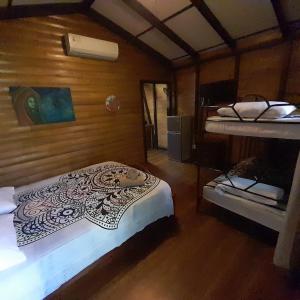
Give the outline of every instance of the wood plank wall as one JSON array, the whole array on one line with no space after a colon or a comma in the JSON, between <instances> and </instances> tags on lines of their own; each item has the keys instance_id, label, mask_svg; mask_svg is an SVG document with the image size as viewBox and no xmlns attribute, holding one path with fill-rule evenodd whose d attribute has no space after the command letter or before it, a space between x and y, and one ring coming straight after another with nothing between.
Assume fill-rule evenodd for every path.
<instances>
[{"instance_id":1,"label":"wood plank wall","mask_svg":"<svg viewBox=\"0 0 300 300\"><path fill-rule=\"evenodd\" d=\"M300 103L300 40L294 40L292 46L290 66L287 72L283 72L286 64L286 56L288 53L289 41L273 47L247 52L240 55L240 65L238 85L238 97L243 97L249 94L259 94L270 99L277 99L280 92L283 73L286 77L286 87L284 93L284 98L295 103ZM221 80L235 79L235 58L231 57L210 61L200 65L199 84L204 84ZM180 69L176 73L177 83L178 107L189 107L188 113L194 114L193 110L195 99L193 97L195 88L195 84L187 84L188 82L192 83L195 77L195 68L189 67ZM255 139L234 137L231 158L233 164L243 158L251 155L262 154L264 149L264 143L262 139L259 140ZM244 40L239 42L243 47L248 47L269 40L278 38L278 33L273 30L265 35L252 36Z\"/></svg>"},{"instance_id":2,"label":"wood plank wall","mask_svg":"<svg viewBox=\"0 0 300 300\"><path fill-rule=\"evenodd\" d=\"M289 45L286 43L281 45L267 49L263 49L246 53L241 56L239 81L238 96L243 97L249 94L256 94L261 95L269 99L277 99L279 91L280 85L281 74L283 70L286 49Z\"/></svg>"},{"instance_id":3,"label":"wood plank wall","mask_svg":"<svg viewBox=\"0 0 300 300\"><path fill-rule=\"evenodd\" d=\"M189 67L176 72L177 90L177 108L178 114L183 115L194 115L195 109L195 68L193 67Z\"/></svg>"},{"instance_id":4,"label":"wood plank wall","mask_svg":"<svg viewBox=\"0 0 300 300\"><path fill-rule=\"evenodd\" d=\"M285 96L288 100L289 99L295 103L300 103L300 41L298 40L293 42L292 47L292 51L290 65L287 76L288 77L287 84L285 92Z\"/></svg>"},{"instance_id":5,"label":"wood plank wall","mask_svg":"<svg viewBox=\"0 0 300 300\"><path fill-rule=\"evenodd\" d=\"M87 16L77 14L75 15L19 19L0 22L0 134L1 138L0 151L0 185L22 185L102 161L113 160L131 163L144 161L144 155L141 100L139 80L167 80L171 79L171 72L138 49L105 28L90 20ZM70 87L76 116L75 122L57 124L19 127L9 94L9 86ZM62 44L62 36L68 32L89 36L119 43L120 58L116 62L106 62L65 56ZM105 98L113 93L121 100L121 109L119 113L115 114L108 113L105 108Z\"/></svg>"}]
</instances>

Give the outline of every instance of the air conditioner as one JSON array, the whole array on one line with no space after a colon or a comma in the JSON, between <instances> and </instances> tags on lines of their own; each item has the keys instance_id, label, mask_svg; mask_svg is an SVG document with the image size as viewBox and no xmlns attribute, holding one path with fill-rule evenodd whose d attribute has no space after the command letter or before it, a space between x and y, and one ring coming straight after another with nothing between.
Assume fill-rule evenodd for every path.
<instances>
[{"instance_id":1,"label":"air conditioner","mask_svg":"<svg viewBox=\"0 0 300 300\"><path fill-rule=\"evenodd\" d=\"M73 56L85 57L112 61L117 60L119 52L117 43L102 40L69 33L65 37L65 41L68 55Z\"/></svg>"}]
</instances>

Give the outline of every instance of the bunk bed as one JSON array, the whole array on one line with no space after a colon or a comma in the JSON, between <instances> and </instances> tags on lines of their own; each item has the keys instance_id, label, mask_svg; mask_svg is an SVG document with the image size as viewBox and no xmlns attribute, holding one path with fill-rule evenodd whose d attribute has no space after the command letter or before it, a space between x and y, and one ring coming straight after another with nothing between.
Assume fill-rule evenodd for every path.
<instances>
[{"instance_id":1,"label":"bunk bed","mask_svg":"<svg viewBox=\"0 0 300 300\"><path fill-rule=\"evenodd\" d=\"M295 168L293 180L286 207L282 208L274 207L246 199L241 196L228 193L219 193L216 187L220 182L224 182L224 180L229 179L225 172L204 186L202 192L202 196L198 195L197 202L201 198L249 219L265 226L279 232L279 235L275 251L274 260L274 264L278 266L291 269L293 251L297 239L298 225L300 221L300 149L298 149L298 157ZM238 115L235 117L213 116L207 117L204 123L202 135L208 133L241 136L276 139L300 140L300 116L295 116L286 118L272 119L263 118L263 114L257 118L243 118ZM200 167L198 165L198 175L199 171Z\"/></svg>"}]
</instances>

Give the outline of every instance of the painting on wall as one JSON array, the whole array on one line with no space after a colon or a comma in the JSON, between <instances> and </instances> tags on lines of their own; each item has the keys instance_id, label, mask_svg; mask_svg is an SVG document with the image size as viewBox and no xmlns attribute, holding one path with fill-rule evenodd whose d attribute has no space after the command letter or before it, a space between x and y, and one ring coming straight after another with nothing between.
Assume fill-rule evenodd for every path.
<instances>
[{"instance_id":1,"label":"painting on wall","mask_svg":"<svg viewBox=\"0 0 300 300\"><path fill-rule=\"evenodd\" d=\"M75 121L75 117L70 89L68 88L30 87L10 87L10 93L12 96L13 105L18 119L19 125L23 126L54 123Z\"/></svg>"}]
</instances>

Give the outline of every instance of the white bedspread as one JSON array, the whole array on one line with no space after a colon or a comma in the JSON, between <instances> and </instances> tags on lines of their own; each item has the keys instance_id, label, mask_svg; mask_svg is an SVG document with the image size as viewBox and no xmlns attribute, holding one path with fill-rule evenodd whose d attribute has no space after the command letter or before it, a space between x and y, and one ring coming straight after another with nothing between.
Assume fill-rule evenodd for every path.
<instances>
[{"instance_id":1,"label":"white bedspread","mask_svg":"<svg viewBox=\"0 0 300 300\"><path fill-rule=\"evenodd\" d=\"M117 229L110 230L102 228L86 219L82 219L43 238L20 248L28 258L26 262L3 272L0 272L0 299L15 300L19 299L26 300L42 299L54 291L81 271L105 254L123 243L136 233L142 230L148 225L161 218L170 216L174 214L171 190L168 184L161 180L158 185L150 192L135 202L127 208L120 220ZM20 192L53 182L57 177L37 183L33 185L21 187L16 192Z\"/></svg>"}]
</instances>

